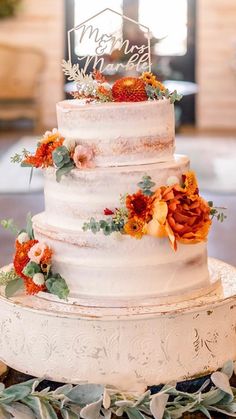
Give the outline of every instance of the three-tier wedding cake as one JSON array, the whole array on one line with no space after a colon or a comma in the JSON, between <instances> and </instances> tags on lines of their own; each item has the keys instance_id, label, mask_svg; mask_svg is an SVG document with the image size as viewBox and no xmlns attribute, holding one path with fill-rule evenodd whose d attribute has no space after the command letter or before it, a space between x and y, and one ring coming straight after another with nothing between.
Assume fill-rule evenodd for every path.
<instances>
[{"instance_id":1,"label":"three-tier wedding cake","mask_svg":"<svg viewBox=\"0 0 236 419\"><path fill-rule=\"evenodd\" d=\"M17 232L16 247L13 264L3 269L1 276L2 290L0 305L0 358L9 365L20 371L58 381L75 383L86 382L113 384L122 389L140 390L152 385L173 380L185 379L217 369L228 359L236 359L236 290L234 269L221 262L207 259L207 236L214 216L223 219L224 215L200 196L195 174L190 170L188 156L175 155L174 101L179 99L177 92L169 92L149 70L136 77L121 77L110 87L101 72L97 71L83 77L78 66L63 62L64 70L78 82L72 99L57 103L58 128L46 133L39 141L34 155L24 151L22 157L14 157L24 166L43 168L45 177L45 211L33 217L33 224L28 220L26 229ZM5 227L13 227L11 221L4 221Z\"/></svg>"}]
</instances>

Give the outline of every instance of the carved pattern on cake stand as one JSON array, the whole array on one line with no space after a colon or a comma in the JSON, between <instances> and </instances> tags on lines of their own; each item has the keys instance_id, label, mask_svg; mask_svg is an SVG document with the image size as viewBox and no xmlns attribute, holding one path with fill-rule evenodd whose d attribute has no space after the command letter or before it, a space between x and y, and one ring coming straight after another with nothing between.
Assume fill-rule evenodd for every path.
<instances>
[{"instance_id":1,"label":"carved pattern on cake stand","mask_svg":"<svg viewBox=\"0 0 236 419\"><path fill-rule=\"evenodd\" d=\"M165 306L114 308L83 307L57 301L23 295L19 295L9 300L2 295L0 299L0 357L3 362L16 369L37 376L42 376L58 381L75 383L88 381L115 385L125 390L144 390L146 386L166 381L187 379L197 374L203 374L222 366L227 359L236 359L236 269L220 261L210 260L211 269L220 273L223 283L223 295L214 298L208 297Z\"/></svg>"}]
</instances>

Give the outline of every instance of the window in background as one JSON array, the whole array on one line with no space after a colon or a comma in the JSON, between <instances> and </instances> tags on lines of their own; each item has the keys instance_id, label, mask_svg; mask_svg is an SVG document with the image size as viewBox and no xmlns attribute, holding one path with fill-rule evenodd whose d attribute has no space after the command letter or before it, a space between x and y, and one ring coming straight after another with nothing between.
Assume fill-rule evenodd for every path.
<instances>
[{"instance_id":1,"label":"window in background","mask_svg":"<svg viewBox=\"0 0 236 419\"><path fill-rule=\"evenodd\" d=\"M109 0L109 5L107 0L100 0L96 2L93 0L76 0L74 3L74 26L78 25L87 19L104 9L108 7L122 14L123 1L115 0ZM114 35L119 38L122 34L122 19L120 18L113 21L109 21L106 15L101 15L96 18L96 24L100 26L100 27L104 26L108 35ZM76 56L83 56L94 55L94 42L92 39L88 39L86 43L79 43L79 34L75 33L75 44L74 48Z\"/></svg>"},{"instance_id":2,"label":"window in background","mask_svg":"<svg viewBox=\"0 0 236 419\"><path fill-rule=\"evenodd\" d=\"M155 52L157 55L172 56L178 56L185 55L187 51L187 0L139 0L139 20L145 25L149 27L154 37L162 40L155 45Z\"/></svg>"}]
</instances>

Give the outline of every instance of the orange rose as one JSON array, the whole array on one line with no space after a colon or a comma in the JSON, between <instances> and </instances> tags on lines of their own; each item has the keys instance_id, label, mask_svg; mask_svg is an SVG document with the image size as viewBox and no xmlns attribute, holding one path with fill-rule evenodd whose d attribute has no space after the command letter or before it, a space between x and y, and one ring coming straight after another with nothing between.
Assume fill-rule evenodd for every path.
<instances>
[{"instance_id":1,"label":"orange rose","mask_svg":"<svg viewBox=\"0 0 236 419\"><path fill-rule=\"evenodd\" d=\"M153 219L148 223L146 233L158 237L168 236L173 247L176 251L177 245L177 241L183 243L197 243L206 240L211 223L209 206L205 200L198 195L198 190L196 184L194 187L191 181L191 186L188 191L187 185L183 187L177 184L167 187L162 187L157 190L154 196L153 213Z\"/></svg>"}]
</instances>

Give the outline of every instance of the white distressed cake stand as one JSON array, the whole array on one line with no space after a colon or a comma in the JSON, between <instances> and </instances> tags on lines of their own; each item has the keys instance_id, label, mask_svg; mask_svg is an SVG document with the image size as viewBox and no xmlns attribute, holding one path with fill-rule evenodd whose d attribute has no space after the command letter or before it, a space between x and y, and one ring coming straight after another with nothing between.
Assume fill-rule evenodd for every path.
<instances>
[{"instance_id":1,"label":"white distressed cake stand","mask_svg":"<svg viewBox=\"0 0 236 419\"><path fill-rule=\"evenodd\" d=\"M236 360L236 268L215 259L209 259L210 274L221 277L223 288L221 296L211 295L175 304L156 306L111 308L87 307L57 300L49 294L43 293L37 296L18 295L10 299L5 298L3 291L0 297L0 359L9 366L21 372L55 381L76 383L85 382L111 384L123 390L142 391L148 386L166 382L173 380L177 381L190 379L197 375L204 375L220 367L229 359Z\"/></svg>"}]
</instances>

